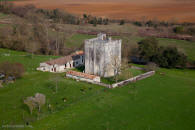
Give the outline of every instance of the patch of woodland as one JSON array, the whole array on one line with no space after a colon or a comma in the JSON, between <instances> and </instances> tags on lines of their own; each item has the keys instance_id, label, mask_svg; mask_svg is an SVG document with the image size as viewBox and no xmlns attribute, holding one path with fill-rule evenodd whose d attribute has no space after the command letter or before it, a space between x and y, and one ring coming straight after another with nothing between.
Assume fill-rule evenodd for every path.
<instances>
[{"instance_id":1,"label":"patch of woodland","mask_svg":"<svg viewBox=\"0 0 195 130\"><path fill-rule=\"evenodd\" d=\"M148 63L148 62L152 62L156 64L161 67L170 68L185 68L187 63L188 63L187 57L184 53L180 52L177 48L173 46L169 46L165 47L161 46L158 45L158 41L157 39L152 37L149 37L139 42L138 43L138 50L139 58L142 59Z\"/></svg>"},{"instance_id":2,"label":"patch of woodland","mask_svg":"<svg viewBox=\"0 0 195 130\"><path fill-rule=\"evenodd\" d=\"M15 62L17 63L14 63L6 61L7 62L4 62L0 63L0 77L1 83L7 83L15 81L15 80L20 78L24 75L25 71L23 64L19 63Z\"/></svg>"}]
</instances>

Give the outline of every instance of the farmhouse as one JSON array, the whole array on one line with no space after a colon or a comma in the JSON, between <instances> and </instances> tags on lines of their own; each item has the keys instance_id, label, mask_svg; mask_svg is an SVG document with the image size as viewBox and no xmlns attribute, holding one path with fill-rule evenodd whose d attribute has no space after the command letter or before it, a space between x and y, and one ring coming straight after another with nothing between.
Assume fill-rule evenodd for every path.
<instances>
[{"instance_id":1,"label":"farmhouse","mask_svg":"<svg viewBox=\"0 0 195 130\"><path fill-rule=\"evenodd\" d=\"M37 70L47 72L65 72L66 70L66 69L78 67L84 65L84 52L82 51L78 51L70 55L56 59L55 59L41 63L40 62L40 67L37 68Z\"/></svg>"}]
</instances>

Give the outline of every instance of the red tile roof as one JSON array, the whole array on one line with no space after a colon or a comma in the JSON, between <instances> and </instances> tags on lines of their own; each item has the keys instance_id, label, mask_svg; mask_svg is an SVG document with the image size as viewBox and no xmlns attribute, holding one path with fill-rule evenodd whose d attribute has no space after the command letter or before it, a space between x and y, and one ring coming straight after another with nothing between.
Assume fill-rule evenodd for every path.
<instances>
[{"instance_id":1,"label":"red tile roof","mask_svg":"<svg viewBox=\"0 0 195 130\"><path fill-rule=\"evenodd\" d=\"M55 59L48 61L44 62L47 64L52 65L58 64L59 65L63 65L73 60L75 60L80 58L80 55L84 55L84 52L82 51L76 51L78 52L73 53L70 55L63 57Z\"/></svg>"},{"instance_id":2,"label":"red tile roof","mask_svg":"<svg viewBox=\"0 0 195 130\"><path fill-rule=\"evenodd\" d=\"M66 73L71 75L80 77L93 80L93 79L99 77L97 76L88 74L80 72L73 71L69 71Z\"/></svg>"}]
</instances>

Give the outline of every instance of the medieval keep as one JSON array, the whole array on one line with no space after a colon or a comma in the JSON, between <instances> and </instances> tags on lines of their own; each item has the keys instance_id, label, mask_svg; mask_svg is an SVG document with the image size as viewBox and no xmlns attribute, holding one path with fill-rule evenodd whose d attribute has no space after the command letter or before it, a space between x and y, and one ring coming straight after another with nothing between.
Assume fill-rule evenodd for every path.
<instances>
[{"instance_id":1,"label":"medieval keep","mask_svg":"<svg viewBox=\"0 0 195 130\"><path fill-rule=\"evenodd\" d=\"M99 33L101 34L98 34L97 38L96 38L85 40L85 73L96 75L103 77L110 77L115 75L115 70L112 64L113 59L116 58L117 58L118 62L121 62L121 48L122 40L112 40L110 36L109 39L105 34Z\"/></svg>"}]
</instances>

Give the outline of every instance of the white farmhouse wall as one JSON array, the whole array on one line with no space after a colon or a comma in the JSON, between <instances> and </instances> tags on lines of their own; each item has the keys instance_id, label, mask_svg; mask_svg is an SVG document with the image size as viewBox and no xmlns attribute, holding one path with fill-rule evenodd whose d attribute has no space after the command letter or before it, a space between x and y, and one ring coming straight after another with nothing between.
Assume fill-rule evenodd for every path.
<instances>
[{"instance_id":1,"label":"white farmhouse wall","mask_svg":"<svg viewBox=\"0 0 195 130\"><path fill-rule=\"evenodd\" d=\"M82 55L79 56L81 57L77 59L73 61L73 60L70 61L63 65L57 65L59 64L51 65L50 65L46 63L40 63L40 67L37 68L37 70L47 72L45 71L50 72L64 72L68 69L76 67L83 65L84 65L84 56Z\"/></svg>"}]
</instances>

